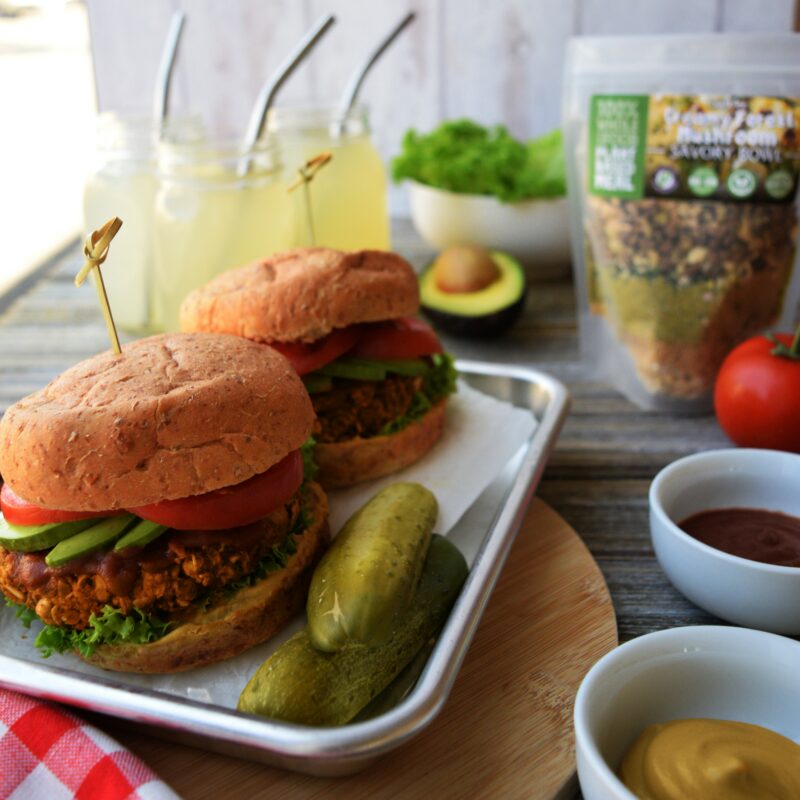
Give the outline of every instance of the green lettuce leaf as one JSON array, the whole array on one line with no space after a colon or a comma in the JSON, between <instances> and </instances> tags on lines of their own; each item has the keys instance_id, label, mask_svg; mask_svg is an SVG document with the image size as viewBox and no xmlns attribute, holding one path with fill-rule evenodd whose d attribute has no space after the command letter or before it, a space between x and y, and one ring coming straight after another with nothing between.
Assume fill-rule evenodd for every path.
<instances>
[{"instance_id":1,"label":"green lettuce leaf","mask_svg":"<svg viewBox=\"0 0 800 800\"><path fill-rule=\"evenodd\" d=\"M241 589L252 586L269 574L284 568L290 559L297 551L297 547L294 537L302 534L311 523L312 519L304 505L293 526L289 533L281 544L273 546L267 554L259 561L254 570L241 578L226 585L223 591L225 597L230 597Z\"/></svg>"},{"instance_id":2,"label":"green lettuce leaf","mask_svg":"<svg viewBox=\"0 0 800 800\"><path fill-rule=\"evenodd\" d=\"M314 458L314 450L316 443L313 437L309 437L300 449L303 461L304 469L304 486L308 483L314 480L319 468Z\"/></svg>"},{"instance_id":3,"label":"green lettuce leaf","mask_svg":"<svg viewBox=\"0 0 800 800\"><path fill-rule=\"evenodd\" d=\"M55 653L62 653L76 650L85 656L91 655L100 645L124 643L141 644L153 641L164 636L171 624L154 616L146 614L135 608L131 614L126 615L107 604L99 615L91 614L89 627L81 631L42 623L43 627L35 639L34 644L45 658ZM6 605L14 608L16 615L27 629L34 620L41 621L34 611L22 605L16 604L6 598Z\"/></svg>"},{"instance_id":4,"label":"green lettuce leaf","mask_svg":"<svg viewBox=\"0 0 800 800\"><path fill-rule=\"evenodd\" d=\"M506 203L530 198L560 196L566 193L562 135L559 129L526 143L516 140L503 125L486 128L466 119L446 121L428 134L420 134L414 129L407 131L402 142L401 152L392 162L392 175L395 182L408 178L424 184L458 193L492 195Z\"/></svg>"},{"instance_id":5,"label":"green lettuce leaf","mask_svg":"<svg viewBox=\"0 0 800 800\"><path fill-rule=\"evenodd\" d=\"M387 435L398 432L422 417L442 398L457 391L457 382L458 374L451 356L445 353L432 355L433 365L431 370L425 375L421 389L413 397L411 406L403 416L397 418L389 423L381 430L381 434Z\"/></svg>"}]
</instances>

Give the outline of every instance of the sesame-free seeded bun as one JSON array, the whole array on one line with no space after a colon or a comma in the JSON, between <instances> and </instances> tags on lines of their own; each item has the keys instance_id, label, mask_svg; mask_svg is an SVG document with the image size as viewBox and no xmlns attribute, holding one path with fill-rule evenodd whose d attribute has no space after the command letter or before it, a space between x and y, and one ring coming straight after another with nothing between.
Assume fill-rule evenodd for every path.
<instances>
[{"instance_id":1,"label":"sesame-free seeded bun","mask_svg":"<svg viewBox=\"0 0 800 800\"><path fill-rule=\"evenodd\" d=\"M43 508L84 511L128 508L200 494L241 482L268 469L305 442L311 432L314 415L308 395L288 361L276 351L242 338L209 333L184 333L153 336L124 346L121 356L107 351L76 364L46 386L10 407L0 422L0 472L15 494Z\"/></svg>"},{"instance_id":2,"label":"sesame-free seeded bun","mask_svg":"<svg viewBox=\"0 0 800 800\"><path fill-rule=\"evenodd\" d=\"M410 264L396 253L373 250L343 252L326 248L303 248L280 253L246 266L225 272L187 296L181 308L181 328L186 331L209 331L232 334L263 342L314 341L336 329L359 323L386 320L416 313L419 305L418 282Z\"/></svg>"},{"instance_id":3,"label":"sesame-free seeded bun","mask_svg":"<svg viewBox=\"0 0 800 800\"><path fill-rule=\"evenodd\" d=\"M444 427L447 397L437 403L423 416L396 433L365 438L357 437L346 441L331 443L318 443L314 450L314 457L319 469L316 478L326 490L346 487L388 475L414 463L427 453L440 438Z\"/></svg>"}]
</instances>

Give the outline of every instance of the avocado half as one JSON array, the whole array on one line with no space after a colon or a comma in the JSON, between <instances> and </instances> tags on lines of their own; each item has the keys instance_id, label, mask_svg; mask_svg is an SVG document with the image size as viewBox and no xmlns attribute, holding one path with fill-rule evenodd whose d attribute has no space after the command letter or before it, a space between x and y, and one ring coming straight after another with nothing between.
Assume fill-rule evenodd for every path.
<instances>
[{"instance_id":1,"label":"avocado half","mask_svg":"<svg viewBox=\"0 0 800 800\"><path fill-rule=\"evenodd\" d=\"M481 290L470 292L444 292L437 286L434 273L434 264L429 265L420 277L420 294L421 310L436 327L458 336L477 338L495 336L511 327L522 313L525 301L526 283L524 270L518 262L506 253L496 251L489 253L500 273L498 279Z\"/></svg>"}]
</instances>

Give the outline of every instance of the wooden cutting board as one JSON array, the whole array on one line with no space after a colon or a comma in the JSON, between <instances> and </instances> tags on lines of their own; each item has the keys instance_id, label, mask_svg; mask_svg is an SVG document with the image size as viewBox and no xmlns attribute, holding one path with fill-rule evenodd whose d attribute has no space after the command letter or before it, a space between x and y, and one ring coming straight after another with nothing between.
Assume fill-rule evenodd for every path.
<instances>
[{"instance_id":1,"label":"wooden cutting board","mask_svg":"<svg viewBox=\"0 0 800 800\"><path fill-rule=\"evenodd\" d=\"M94 721L139 755L186 800L228 797L271 800L408 798L427 800L474 798L539 798L570 797L576 789L572 716L574 694L591 664L617 645L616 619L605 582L593 558L570 526L544 502L534 499L446 705L434 722L411 742L376 762L361 773L345 778L312 778L156 739L107 718L94 717Z\"/></svg>"}]
</instances>

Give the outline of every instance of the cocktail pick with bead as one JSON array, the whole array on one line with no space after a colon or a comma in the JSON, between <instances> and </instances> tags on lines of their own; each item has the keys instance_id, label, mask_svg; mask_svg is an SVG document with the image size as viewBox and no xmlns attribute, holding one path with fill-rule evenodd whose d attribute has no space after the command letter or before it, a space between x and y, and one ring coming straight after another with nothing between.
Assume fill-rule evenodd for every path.
<instances>
[{"instance_id":1,"label":"cocktail pick with bead","mask_svg":"<svg viewBox=\"0 0 800 800\"><path fill-rule=\"evenodd\" d=\"M287 191L291 192L302 185L303 189L303 197L309 242L309 246L315 246L316 242L311 201L310 183L319 171L332 160L333 154L329 151L324 151L306 162L303 166L298 169L298 179L288 187Z\"/></svg>"},{"instance_id":2,"label":"cocktail pick with bead","mask_svg":"<svg viewBox=\"0 0 800 800\"><path fill-rule=\"evenodd\" d=\"M121 348L110 307L100 267L105 261L109 251L110 243L122 225L122 219L114 217L97 230L87 237L84 247L86 262L78 273L75 279L75 286L80 287L86 279L90 272L94 271L94 277L99 301L107 327L113 350L117 354L121 354Z\"/></svg>"}]
</instances>

